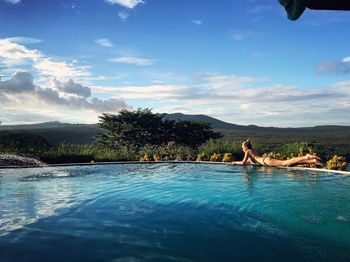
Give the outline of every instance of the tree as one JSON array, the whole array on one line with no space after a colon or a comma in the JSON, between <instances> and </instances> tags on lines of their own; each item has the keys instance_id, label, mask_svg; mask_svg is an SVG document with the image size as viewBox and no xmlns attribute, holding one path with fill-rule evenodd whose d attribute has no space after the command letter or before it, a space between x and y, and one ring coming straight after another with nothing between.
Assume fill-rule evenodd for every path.
<instances>
[{"instance_id":1,"label":"tree","mask_svg":"<svg viewBox=\"0 0 350 262\"><path fill-rule=\"evenodd\" d=\"M51 146L49 142L44 138L42 136L28 133L11 133L5 132L0 134L0 151L8 151L26 153L34 153L43 150L48 150Z\"/></svg>"},{"instance_id":2,"label":"tree","mask_svg":"<svg viewBox=\"0 0 350 262\"><path fill-rule=\"evenodd\" d=\"M168 130L167 129L168 135L167 137L171 139L170 140L174 141L178 144L189 145L187 146L195 147L200 145L210 139L216 139L222 137L222 135L213 131L211 126L208 122L192 121L172 121Z\"/></svg>"},{"instance_id":3,"label":"tree","mask_svg":"<svg viewBox=\"0 0 350 262\"><path fill-rule=\"evenodd\" d=\"M97 139L98 142L109 148L117 149L121 147L134 148L139 148L147 144L154 145L160 145L172 141L176 143L194 147L199 145L210 139L213 139L221 137L221 135L212 131L212 127L208 123L192 121L183 121L163 120L165 114L152 113L150 109L139 109L135 111L122 110L118 115L112 114L104 113L99 118L99 125L104 129L104 133L99 135Z\"/></svg>"},{"instance_id":4,"label":"tree","mask_svg":"<svg viewBox=\"0 0 350 262\"><path fill-rule=\"evenodd\" d=\"M100 123L98 124L105 130L104 134L100 135L98 139L105 146L112 148L117 148L121 146L131 146L140 147L147 144L152 144L157 145L164 142L163 129L162 114L153 114L150 109L139 109L135 111L121 110L118 115L113 114L103 113L99 118Z\"/></svg>"}]
</instances>

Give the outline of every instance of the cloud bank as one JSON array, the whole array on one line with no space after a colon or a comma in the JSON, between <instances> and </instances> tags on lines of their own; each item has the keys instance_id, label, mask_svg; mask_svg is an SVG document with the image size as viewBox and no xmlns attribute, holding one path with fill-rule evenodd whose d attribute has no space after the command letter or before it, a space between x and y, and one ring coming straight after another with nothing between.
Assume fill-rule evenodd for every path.
<instances>
[{"instance_id":1,"label":"cloud bank","mask_svg":"<svg viewBox=\"0 0 350 262\"><path fill-rule=\"evenodd\" d=\"M0 95L7 98L7 104L17 105L21 104L23 98L29 101L34 101L40 103L45 103L49 105L63 106L75 110L75 109L86 110L92 110L99 113L102 112L117 112L124 108L132 108L126 104L122 98L112 98L103 100L96 98L91 98L91 89L88 87L75 82L71 79L65 82L61 82L57 80L52 81L50 88L44 88L37 86L33 83L33 76L27 72L16 72L11 79L0 82ZM23 96L12 96L19 94Z\"/></svg>"},{"instance_id":2,"label":"cloud bank","mask_svg":"<svg viewBox=\"0 0 350 262\"><path fill-rule=\"evenodd\" d=\"M223 75L217 74L203 74L199 83L191 85L165 85L159 84L146 86L96 87L92 88L95 93L108 94L118 94L130 101L143 99L149 103L144 106L158 105L156 111L169 113L180 112L190 114L206 114L232 123L248 125L253 124L264 126L281 126L290 127L329 124L350 124L347 117L350 113L350 81L339 82L327 88L304 89L293 86L279 84L269 85L269 79L246 76Z\"/></svg>"},{"instance_id":3,"label":"cloud bank","mask_svg":"<svg viewBox=\"0 0 350 262\"><path fill-rule=\"evenodd\" d=\"M87 67L75 65L73 62L57 61L45 55L37 49L29 49L23 45L13 42L7 39L0 39L0 61L6 66L10 67L19 66L23 66L25 65L30 66L37 71L37 73L44 76L48 76L60 79L65 79L79 77L90 76L91 74L87 69Z\"/></svg>"}]
</instances>

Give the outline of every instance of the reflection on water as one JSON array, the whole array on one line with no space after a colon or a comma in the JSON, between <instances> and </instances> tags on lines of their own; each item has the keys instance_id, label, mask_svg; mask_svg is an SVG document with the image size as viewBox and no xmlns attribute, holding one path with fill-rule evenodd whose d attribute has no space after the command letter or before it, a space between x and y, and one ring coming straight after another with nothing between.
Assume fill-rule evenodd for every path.
<instances>
[{"instance_id":1,"label":"reflection on water","mask_svg":"<svg viewBox=\"0 0 350 262\"><path fill-rule=\"evenodd\" d=\"M68 172L60 171L55 171L44 173L36 173L42 169L34 170L24 170L24 172L35 173L32 175L18 175L18 170L6 171L6 170L1 173L10 172L6 177L2 176L1 179L0 198L1 201L0 208L1 215L0 220L0 236L9 233L9 232L35 222L44 217L55 215L59 210L63 210L72 206L74 202L70 201L72 195L71 190L72 185L68 180L57 183L50 180L43 184L27 183L22 183L28 181L39 181L44 179L65 176L69 176Z\"/></svg>"},{"instance_id":2,"label":"reflection on water","mask_svg":"<svg viewBox=\"0 0 350 262\"><path fill-rule=\"evenodd\" d=\"M279 169L268 167L240 167L197 164L175 164L129 165L116 165L49 168L17 170L0 170L0 261L60 261L64 260L115 261L121 259L193 261L215 261L220 260L254 261L258 258L273 261L350 261L350 213L348 189L350 185L350 177ZM292 254L286 259L285 253ZM18 254L25 254L25 259Z\"/></svg>"}]
</instances>

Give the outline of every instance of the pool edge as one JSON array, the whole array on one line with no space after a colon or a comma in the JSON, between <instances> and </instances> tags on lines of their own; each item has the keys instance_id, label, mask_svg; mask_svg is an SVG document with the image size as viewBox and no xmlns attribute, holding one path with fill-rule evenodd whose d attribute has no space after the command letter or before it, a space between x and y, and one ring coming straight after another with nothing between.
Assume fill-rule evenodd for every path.
<instances>
[{"instance_id":1,"label":"pool edge","mask_svg":"<svg viewBox=\"0 0 350 262\"><path fill-rule=\"evenodd\" d=\"M51 164L46 166L40 167L30 167L8 166L0 166L0 169L5 169L28 168L34 168L53 167L76 166L89 166L100 165L133 164L151 164L170 163L175 164L173 163L186 164L202 164L225 165L230 165L229 163L221 162L199 161L117 161L115 162L104 162L82 163L71 163L55 164ZM315 168L293 167L268 167L270 168L274 168L290 170L295 171L313 171L327 173L333 173L345 175L350 175L350 171L344 171L334 170ZM240 165L235 165L238 166L242 166Z\"/></svg>"}]
</instances>

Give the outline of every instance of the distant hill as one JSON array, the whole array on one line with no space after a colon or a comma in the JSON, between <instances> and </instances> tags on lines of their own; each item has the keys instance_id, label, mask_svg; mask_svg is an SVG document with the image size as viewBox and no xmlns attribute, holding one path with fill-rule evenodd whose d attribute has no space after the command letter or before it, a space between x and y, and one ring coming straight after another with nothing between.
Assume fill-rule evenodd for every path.
<instances>
[{"instance_id":1,"label":"distant hill","mask_svg":"<svg viewBox=\"0 0 350 262\"><path fill-rule=\"evenodd\" d=\"M164 118L168 120L174 120L193 121L197 121L206 122L211 124L213 128L220 129L226 129L239 128L243 128L246 126L242 126L225 122L209 116L201 114L197 115L188 115L180 113L175 113L171 114L166 114Z\"/></svg>"},{"instance_id":2,"label":"distant hill","mask_svg":"<svg viewBox=\"0 0 350 262\"><path fill-rule=\"evenodd\" d=\"M336 143L339 146L344 145L350 145L350 126L322 126L298 128L287 128L261 127L253 125L246 126L228 123L206 115L188 115L179 113L165 114L165 119L174 120L182 120L201 121L210 123L216 131L223 133L226 137L239 140L250 137L256 140L263 140L271 144L284 142L285 143L307 140L318 141L331 145ZM35 124L21 125L0 125L0 138L9 133L28 133L44 137L50 144L55 145L62 143L82 144L92 142L97 134L102 131L97 124L71 124L56 121Z\"/></svg>"},{"instance_id":3,"label":"distant hill","mask_svg":"<svg viewBox=\"0 0 350 262\"><path fill-rule=\"evenodd\" d=\"M0 126L0 139L6 135L10 133L21 134L30 134L42 136L44 138L52 145L56 145L61 143L74 144L82 144L89 143L93 141L95 136L101 131L97 124L75 124L61 123L57 121L52 122L48 122L35 124L21 125L6 125Z\"/></svg>"}]
</instances>

